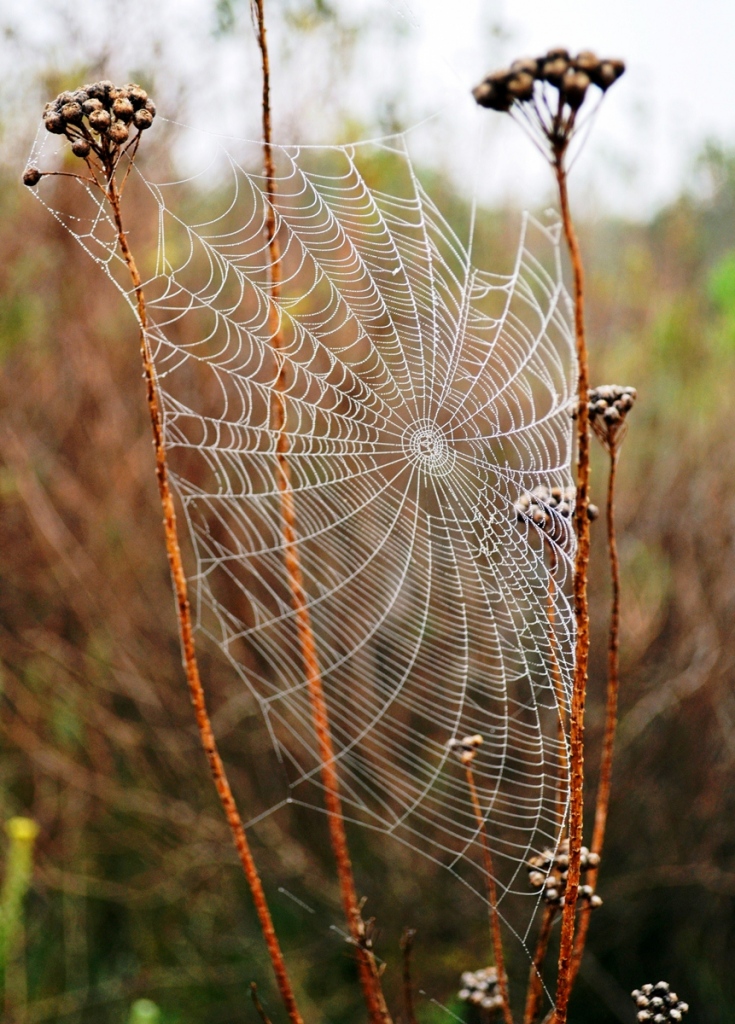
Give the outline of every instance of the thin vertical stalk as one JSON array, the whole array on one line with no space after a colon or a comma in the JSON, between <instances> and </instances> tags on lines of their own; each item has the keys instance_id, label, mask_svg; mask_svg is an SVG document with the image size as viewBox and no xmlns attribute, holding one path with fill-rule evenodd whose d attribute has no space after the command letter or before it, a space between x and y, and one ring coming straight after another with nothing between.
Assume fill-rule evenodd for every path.
<instances>
[{"instance_id":1,"label":"thin vertical stalk","mask_svg":"<svg viewBox=\"0 0 735 1024\"><path fill-rule=\"evenodd\" d=\"M564 785L568 777L569 766L566 742L566 727L564 711L564 695L559 663L555 624L556 616L555 598L556 592L555 572L558 564L555 548L550 541L546 541L549 551L549 585L547 601L547 618L549 629L549 639L551 654L552 677L558 708L559 771L556 790L557 798L556 805L557 823L560 829L563 824L565 801L563 794ZM544 910L535 952L530 970L524 1014L524 1024L532 1024L539 1012L543 990L542 979L542 970L546 958L556 907L547 905Z\"/></svg>"},{"instance_id":2,"label":"thin vertical stalk","mask_svg":"<svg viewBox=\"0 0 735 1024\"><path fill-rule=\"evenodd\" d=\"M119 191L113 169L107 168L107 195L114 217L120 249L129 272L135 293L140 331L140 344L155 453L156 473L162 509L167 554L175 592L184 666L199 733L218 795L223 807L253 900L283 1002L292 1024L303 1024L295 999L258 872L218 749L208 713L197 661L188 591L178 537L175 509L170 487L163 427L161 399L148 336L148 321L145 297L139 272L129 245L122 218Z\"/></svg>"},{"instance_id":3,"label":"thin vertical stalk","mask_svg":"<svg viewBox=\"0 0 735 1024\"><path fill-rule=\"evenodd\" d=\"M617 722L619 683L620 573L614 513L614 502L618 456L616 444L614 440L610 452L606 514L608 549L612 588L610 621L608 643L608 674L605 729L591 850L599 854L603 848L609 805L615 737ZM596 878L597 871L594 867L589 878Z\"/></svg>"},{"instance_id":4,"label":"thin vertical stalk","mask_svg":"<svg viewBox=\"0 0 735 1024\"><path fill-rule=\"evenodd\" d=\"M262 120L264 167L266 182L266 231L269 256L270 287L269 331L277 362L273 410L273 428L276 433L277 485L280 493L284 557L301 655L307 682L314 727L318 743L330 839L335 858L342 902L351 938L356 947L359 977L371 1024L386 1024L391 1020L382 992L377 965L371 951L367 948L347 840L334 749L315 640L297 545L296 512L288 455L289 447L285 394L287 386L284 341L278 306L281 293L282 271L275 208L276 183L273 159L270 102L270 73L263 0L252 0L256 20L262 67Z\"/></svg>"},{"instance_id":5,"label":"thin vertical stalk","mask_svg":"<svg viewBox=\"0 0 735 1024\"><path fill-rule=\"evenodd\" d=\"M575 333L578 368L577 450L577 485L575 515L577 542L573 590L576 627L575 659L570 728L570 792L569 865L562 922L555 1008L555 1024L566 1024L571 986L571 973L575 917L580 877L580 856L583 834L584 737L584 718L590 641L587 584L590 543L590 525L588 515L590 476L590 445L588 403L589 381L588 358L584 322L584 282L581 254L569 207L564 147L555 152L555 170L559 193L562 222L573 271Z\"/></svg>"},{"instance_id":6,"label":"thin vertical stalk","mask_svg":"<svg viewBox=\"0 0 735 1024\"><path fill-rule=\"evenodd\" d=\"M526 1004L523 1020L525 1024L532 1024L538 1015L543 990L542 979L542 971L546 956L556 910L554 906L546 905L543 916L533 960L529 975Z\"/></svg>"},{"instance_id":7,"label":"thin vertical stalk","mask_svg":"<svg viewBox=\"0 0 735 1024\"><path fill-rule=\"evenodd\" d=\"M403 959L402 981L403 985L403 999L406 1016L407 1024L418 1024L415 1012L411 971L411 956L415 934L415 930L407 928L404 932L401 939L401 948Z\"/></svg>"},{"instance_id":8,"label":"thin vertical stalk","mask_svg":"<svg viewBox=\"0 0 735 1024\"><path fill-rule=\"evenodd\" d=\"M610 796L615 735L617 724L619 685L620 576L614 513L614 501L618 455L617 440L613 437L609 447L610 461L608 481L606 513L608 550L612 588L610 621L608 641L608 670L605 729L597 794L591 852L601 854L604 843ZM571 980L572 985L580 967L586 941L592 907L588 903L582 911L574 947ZM594 890L597 882L599 866L589 869L587 880Z\"/></svg>"},{"instance_id":9,"label":"thin vertical stalk","mask_svg":"<svg viewBox=\"0 0 735 1024\"><path fill-rule=\"evenodd\" d=\"M469 763L466 767L466 777L481 844L487 881L490 909L490 926L494 957L498 975L498 984L503 1001L503 1016L506 1024L514 1024L510 1005L508 984L497 904L497 892L494 875L492 857L487 836L486 828L471 766Z\"/></svg>"},{"instance_id":10,"label":"thin vertical stalk","mask_svg":"<svg viewBox=\"0 0 735 1024\"><path fill-rule=\"evenodd\" d=\"M549 629L549 641L551 656L552 679L558 710L559 774L557 784L557 823L561 830L566 803L563 794L569 770L568 755L566 741L566 726L564 710L564 693L558 656L558 647L556 635L556 585L555 574L557 566L557 556L553 543L546 541L549 551L549 583L547 599L547 618Z\"/></svg>"},{"instance_id":11,"label":"thin vertical stalk","mask_svg":"<svg viewBox=\"0 0 735 1024\"><path fill-rule=\"evenodd\" d=\"M257 986L255 982L251 982L250 989L252 1002L253 1002L255 1009L263 1024L271 1024L270 1018L267 1015L260 1001L257 990Z\"/></svg>"}]
</instances>

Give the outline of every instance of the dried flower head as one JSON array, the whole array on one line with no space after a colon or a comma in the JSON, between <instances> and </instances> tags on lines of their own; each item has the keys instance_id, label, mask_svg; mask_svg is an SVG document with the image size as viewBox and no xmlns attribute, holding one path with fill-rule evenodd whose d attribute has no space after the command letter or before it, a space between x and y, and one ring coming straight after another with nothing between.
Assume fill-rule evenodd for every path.
<instances>
[{"instance_id":1,"label":"dried flower head","mask_svg":"<svg viewBox=\"0 0 735 1024\"><path fill-rule=\"evenodd\" d=\"M522 493L514 506L516 517L519 522L532 522L545 534L548 539L561 546L568 546L571 536L569 524L574 515L576 496L575 488L548 487L541 484L531 491ZM599 517L599 508L590 503L587 510L589 519L593 521Z\"/></svg>"},{"instance_id":2,"label":"dried flower head","mask_svg":"<svg viewBox=\"0 0 735 1024\"><path fill-rule=\"evenodd\" d=\"M600 59L592 51L583 51L573 57L565 48L555 48L536 58L522 58L513 62L510 68L492 72L472 91L479 106L502 112L510 112L529 133L534 141L555 164L561 159L579 125L578 113L593 86L603 95L625 71L624 61L615 59Z\"/></svg>"},{"instance_id":3,"label":"dried flower head","mask_svg":"<svg viewBox=\"0 0 735 1024\"><path fill-rule=\"evenodd\" d=\"M34 166L28 166L25 170L23 174L22 180L25 185L29 187L34 187L41 180L42 174L38 168Z\"/></svg>"},{"instance_id":4,"label":"dried flower head","mask_svg":"<svg viewBox=\"0 0 735 1024\"><path fill-rule=\"evenodd\" d=\"M72 92L64 91L46 105L43 115L44 127L52 134L65 135L71 144L72 154L86 161L96 157L97 165L109 180L123 152L127 152L133 157L139 143L141 133L152 125L156 110L146 91L136 84L129 84L117 89L109 80L87 84ZM34 188L44 174L36 168L28 168L23 176L23 183Z\"/></svg>"},{"instance_id":5,"label":"dried flower head","mask_svg":"<svg viewBox=\"0 0 735 1024\"><path fill-rule=\"evenodd\" d=\"M462 1001L486 1011L499 1010L503 1005L503 999L498 982L498 973L496 967L492 966L474 971L465 971L461 976L461 988L458 993L458 998Z\"/></svg>"},{"instance_id":6,"label":"dried flower head","mask_svg":"<svg viewBox=\"0 0 735 1024\"><path fill-rule=\"evenodd\" d=\"M538 891L542 891L544 901L549 905L559 907L564 906L569 864L569 840L564 840L556 852L546 848L540 855L532 856L527 863L530 885ZM600 862L599 854L590 852L587 847L582 846L580 858L580 876L585 876L588 871L598 869ZM581 882L578 892L579 899L586 901L592 907L599 907L603 901L594 891L591 885Z\"/></svg>"},{"instance_id":7,"label":"dried flower head","mask_svg":"<svg viewBox=\"0 0 735 1024\"><path fill-rule=\"evenodd\" d=\"M637 397L636 389L628 386L610 385L602 385L589 391L589 421L595 433L605 448L609 451L622 441L627 423L627 416L634 404Z\"/></svg>"},{"instance_id":8,"label":"dried flower head","mask_svg":"<svg viewBox=\"0 0 735 1024\"><path fill-rule=\"evenodd\" d=\"M471 764L476 756L478 749L483 744L483 737L479 734L475 734L461 739L455 738L449 741L448 748L454 752L462 764L467 765Z\"/></svg>"},{"instance_id":9,"label":"dried flower head","mask_svg":"<svg viewBox=\"0 0 735 1024\"><path fill-rule=\"evenodd\" d=\"M631 994L638 1010L637 1019L642 1024L668 1024L672 1022L679 1024L689 1009L688 1004L680 1000L676 993L671 991L668 982L660 981L654 985L650 984L643 985L641 989L634 990Z\"/></svg>"}]
</instances>

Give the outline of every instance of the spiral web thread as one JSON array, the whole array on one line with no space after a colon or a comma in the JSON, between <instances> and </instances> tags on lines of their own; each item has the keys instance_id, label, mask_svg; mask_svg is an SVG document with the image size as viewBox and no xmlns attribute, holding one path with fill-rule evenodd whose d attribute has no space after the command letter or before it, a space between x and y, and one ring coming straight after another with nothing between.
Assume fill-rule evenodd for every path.
<instances>
[{"instance_id":1,"label":"spiral web thread","mask_svg":"<svg viewBox=\"0 0 735 1024\"><path fill-rule=\"evenodd\" d=\"M514 502L537 485L569 487L575 366L569 299L562 284L558 224L522 220L515 264L507 276L481 271L415 176L403 135L367 144L319 149L279 147L276 213L282 250L283 294L277 309L284 336L286 426L297 520L298 550L318 649L346 817L430 857L486 899L478 836L463 769L447 744L477 732L485 739L472 765L491 847L504 918L509 894L530 896L525 923L514 929L524 942L540 897L529 890L524 864L532 853L559 842L567 800L567 778L558 781L566 743L558 728L569 708L575 623L566 594L574 543L570 522L554 513L553 541L531 522L517 522ZM289 803L324 809L320 765L284 563L273 410L278 364L270 339L265 181L244 167L259 167L257 146L236 158L218 143L209 168L195 179L162 185L137 174L136 187L158 216L157 266L145 284L172 476L193 544L190 582L199 632L218 647L243 685L214 718L230 729L257 704L273 743L280 796L253 821ZM107 211L99 193L83 185L84 213L63 211L43 181L38 194L131 300ZM391 195L371 186L381 167L391 172ZM37 146L33 161L48 165L47 139Z\"/></svg>"}]
</instances>

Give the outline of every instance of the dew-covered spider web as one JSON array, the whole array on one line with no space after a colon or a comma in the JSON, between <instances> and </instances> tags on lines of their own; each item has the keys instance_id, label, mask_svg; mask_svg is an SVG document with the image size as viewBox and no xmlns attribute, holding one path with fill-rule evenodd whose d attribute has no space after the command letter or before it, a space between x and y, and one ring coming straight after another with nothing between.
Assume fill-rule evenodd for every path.
<instances>
[{"instance_id":1,"label":"dew-covered spider web","mask_svg":"<svg viewBox=\"0 0 735 1024\"><path fill-rule=\"evenodd\" d=\"M277 220L283 289L273 317L265 227L268 203L259 147L207 139L207 170L184 181L162 182L154 167L136 168L123 203L134 224L130 245L144 247L150 231L155 259L143 263L153 351L165 418L165 435L182 522L191 537L189 580L199 635L218 648L241 684L214 723L258 709L277 757L278 800L255 811L261 817L288 803L324 810L321 765L286 567L274 407L282 390L297 535L295 546L317 646L346 818L431 858L486 899L477 828L465 774L450 742L476 733L484 737L472 765L492 852L503 917L510 896L526 897L524 939L540 897L529 888L525 866L530 855L559 842L567 801L563 725L570 697L574 626L567 594L573 543L570 521L554 513L553 539L514 507L533 488L569 488L575 365L569 301L562 282L558 222L520 219L515 261L507 267L480 268L471 214L460 230L452 228L415 173L403 135L368 144L327 148L277 147ZM95 189L53 178L39 187L41 197L133 302L108 211ZM272 342L276 320L283 337L282 368Z\"/></svg>"}]
</instances>

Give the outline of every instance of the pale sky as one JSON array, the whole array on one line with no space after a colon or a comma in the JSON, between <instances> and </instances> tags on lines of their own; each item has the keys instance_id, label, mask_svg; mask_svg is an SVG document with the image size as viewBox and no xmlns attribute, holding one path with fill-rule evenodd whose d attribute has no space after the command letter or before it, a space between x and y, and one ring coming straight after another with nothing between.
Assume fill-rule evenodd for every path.
<instances>
[{"instance_id":1,"label":"pale sky","mask_svg":"<svg viewBox=\"0 0 735 1024\"><path fill-rule=\"evenodd\" d=\"M488 71L515 58L561 45L625 59L629 69L605 100L586 149L574 171L577 202L633 215L647 215L693 182L693 159L707 138L735 148L735 5L721 0L509 0L331 0L355 28L357 60L351 77L341 78L333 35L318 23L309 35L297 34L282 15L286 0L266 0L272 48L274 127L277 142L331 142L337 122L353 116L357 132L378 133L393 108L404 126L432 118L412 135L418 156L450 169L460 189L476 190L482 200L498 201L509 198L524 206L538 202L548 191L548 169L515 124L504 116L477 110L469 90ZM160 111L186 95L186 117L191 125L211 131L254 138L258 131L259 74L247 0L233 0L241 15L240 33L224 41L213 38L215 0L126 0L122 27L120 0L2 0L0 7L0 62L30 80L50 65L66 71L108 53L103 69L111 77L129 81L139 69L166 68L155 81ZM6 124L10 121L19 78L7 75L0 85L0 103Z\"/></svg>"}]
</instances>

